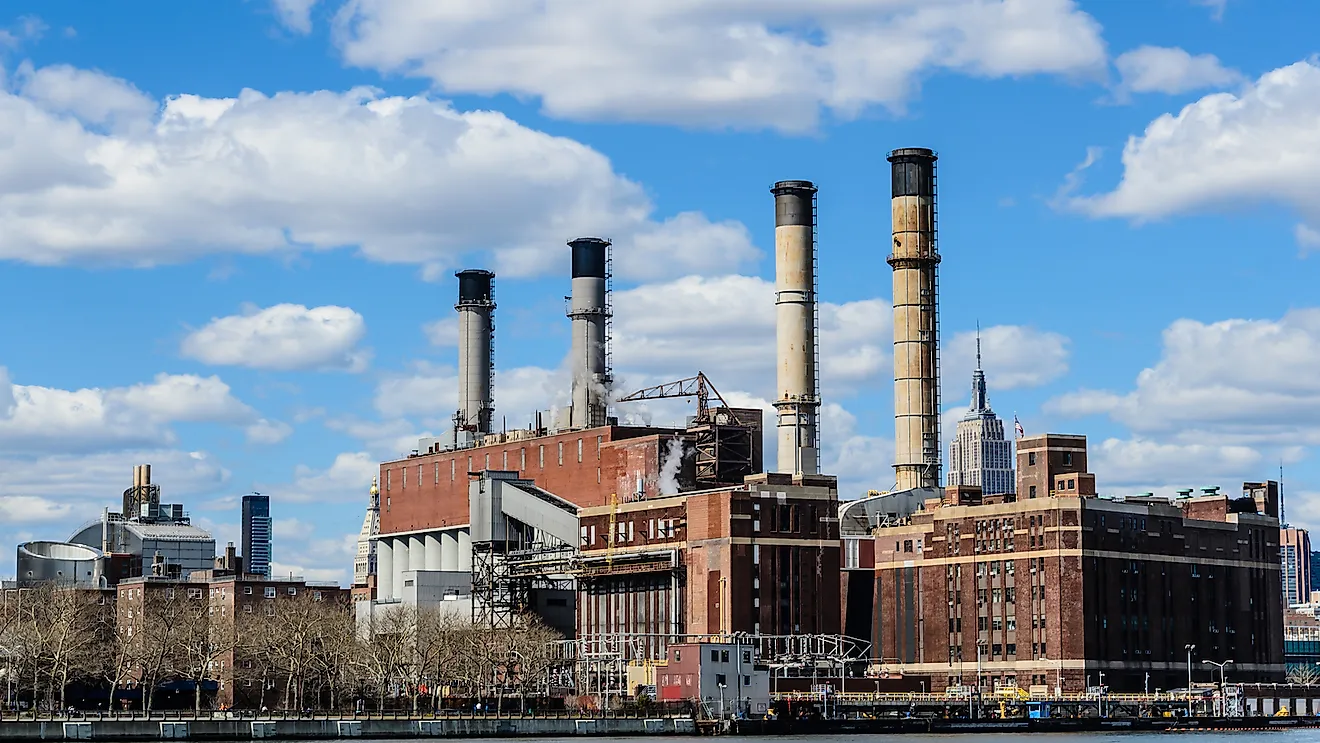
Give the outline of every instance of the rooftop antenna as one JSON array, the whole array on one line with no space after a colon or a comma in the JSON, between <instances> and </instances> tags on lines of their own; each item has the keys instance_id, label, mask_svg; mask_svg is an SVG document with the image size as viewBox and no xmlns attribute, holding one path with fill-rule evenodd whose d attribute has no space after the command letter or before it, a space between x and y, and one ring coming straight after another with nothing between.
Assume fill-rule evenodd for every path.
<instances>
[{"instance_id":1,"label":"rooftop antenna","mask_svg":"<svg viewBox=\"0 0 1320 743\"><path fill-rule=\"evenodd\" d=\"M1287 527L1286 514L1284 507L1284 469L1282 457L1280 458L1279 471L1279 498L1280 520L1281 526Z\"/></svg>"},{"instance_id":2,"label":"rooftop antenna","mask_svg":"<svg viewBox=\"0 0 1320 743\"><path fill-rule=\"evenodd\" d=\"M981 340L979 324L979 318L976 323L976 352L977 370L981 370Z\"/></svg>"}]
</instances>

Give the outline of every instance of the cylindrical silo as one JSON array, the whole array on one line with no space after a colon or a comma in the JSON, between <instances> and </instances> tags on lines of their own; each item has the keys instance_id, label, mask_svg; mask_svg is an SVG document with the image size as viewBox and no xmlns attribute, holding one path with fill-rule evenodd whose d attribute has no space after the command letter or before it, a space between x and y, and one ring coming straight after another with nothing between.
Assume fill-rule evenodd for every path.
<instances>
[{"instance_id":1,"label":"cylindrical silo","mask_svg":"<svg viewBox=\"0 0 1320 743\"><path fill-rule=\"evenodd\" d=\"M459 281L459 297L455 308L459 314L458 363L458 407L454 419L456 445L465 446L492 432L493 408L492 390L493 374L493 312L496 306L493 297L493 272L470 268L455 274Z\"/></svg>"},{"instance_id":2,"label":"cylindrical silo","mask_svg":"<svg viewBox=\"0 0 1320 743\"><path fill-rule=\"evenodd\" d=\"M817 423L819 405L816 360L815 235L815 209L816 187L809 181L790 180L777 182L771 190L775 198L775 217L777 376L777 400L774 404L777 411L778 441L777 472L815 474L819 473Z\"/></svg>"},{"instance_id":3,"label":"cylindrical silo","mask_svg":"<svg viewBox=\"0 0 1320 743\"><path fill-rule=\"evenodd\" d=\"M888 260L893 270L893 311L895 394L895 464L897 489L940 486L941 459L939 426L938 303L938 253L936 225L936 155L932 150L921 148L896 149L887 157L892 166L892 252Z\"/></svg>"},{"instance_id":4,"label":"cylindrical silo","mask_svg":"<svg viewBox=\"0 0 1320 743\"><path fill-rule=\"evenodd\" d=\"M601 238L584 237L570 241L572 260L571 298L568 316L572 321L572 353L573 363L571 427L581 428L605 425L610 379L607 363L607 322L609 315L607 300L607 261L610 242Z\"/></svg>"}]
</instances>

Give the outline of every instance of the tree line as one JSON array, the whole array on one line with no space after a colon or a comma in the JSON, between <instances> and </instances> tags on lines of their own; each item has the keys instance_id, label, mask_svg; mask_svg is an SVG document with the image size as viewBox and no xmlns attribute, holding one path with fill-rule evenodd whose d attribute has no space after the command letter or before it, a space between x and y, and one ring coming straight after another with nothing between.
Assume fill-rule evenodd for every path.
<instances>
[{"instance_id":1,"label":"tree line","mask_svg":"<svg viewBox=\"0 0 1320 743\"><path fill-rule=\"evenodd\" d=\"M141 600L116 607L112 592L42 586L4 591L0 599L0 667L6 703L44 710L63 710L69 707L149 710L182 706L181 692L195 711L216 706L253 709L388 709L428 711L449 703L505 705L505 696L517 696L520 702L547 693L559 635L532 616L517 619L512 628L495 630L441 609L390 605L376 607L372 617L358 626L349 602L310 591L241 605L215 601L206 588L146 590Z\"/></svg>"}]
</instances>

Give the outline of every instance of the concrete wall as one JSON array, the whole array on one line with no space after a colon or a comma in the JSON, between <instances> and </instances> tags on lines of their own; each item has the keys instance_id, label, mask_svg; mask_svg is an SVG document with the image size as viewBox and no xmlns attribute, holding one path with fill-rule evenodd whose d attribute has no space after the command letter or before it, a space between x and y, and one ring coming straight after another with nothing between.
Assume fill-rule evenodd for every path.
<instances>
[{"instance_id":1,"label":"concrete wall","mask_svg":"<svg viewBox=\"0 0 1320 743\"><path fill-rule=\"evenodd\" d=\"M0 722L0 740L10 741L47 740L97 740L150 741L172 739L214 740L370 738L553 736L585 735L618 736L696 734L692 719L661 718L647 719L574 719L452 718L431 720L385 719L341 720L335 719L267 720L237 720L223 719L184 721L138 720L100 720L64 722Z\"/></svg>"}]
</instances>

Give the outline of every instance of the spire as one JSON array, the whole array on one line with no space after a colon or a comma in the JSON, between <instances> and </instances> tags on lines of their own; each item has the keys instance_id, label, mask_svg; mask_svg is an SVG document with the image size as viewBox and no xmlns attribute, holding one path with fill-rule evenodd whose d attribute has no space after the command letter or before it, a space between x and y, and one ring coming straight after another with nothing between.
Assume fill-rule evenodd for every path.
<instances>
[{"instance_id":1,"label":"spire","mask_svg":"<svg viewBox=\"0 0 1320 743\"><path fill-rule=\"evenodd\" d=\"M373 476L373 481L369 492L370 494L369 510L379 510L379 491L377 478Z\"/></svg>"},{"instance_id":2,"label":"spire","mask_svg":"<svg viewBox=\"0 0 1320 743\"><path fill-rule=\"evenodd\" d=\"M973 373L971 404L966 418L970 419L993 413L989 405L985 377L982 367L980 330L978 320L976 334L976 367Z\"/></svg>"}]
</instances>

